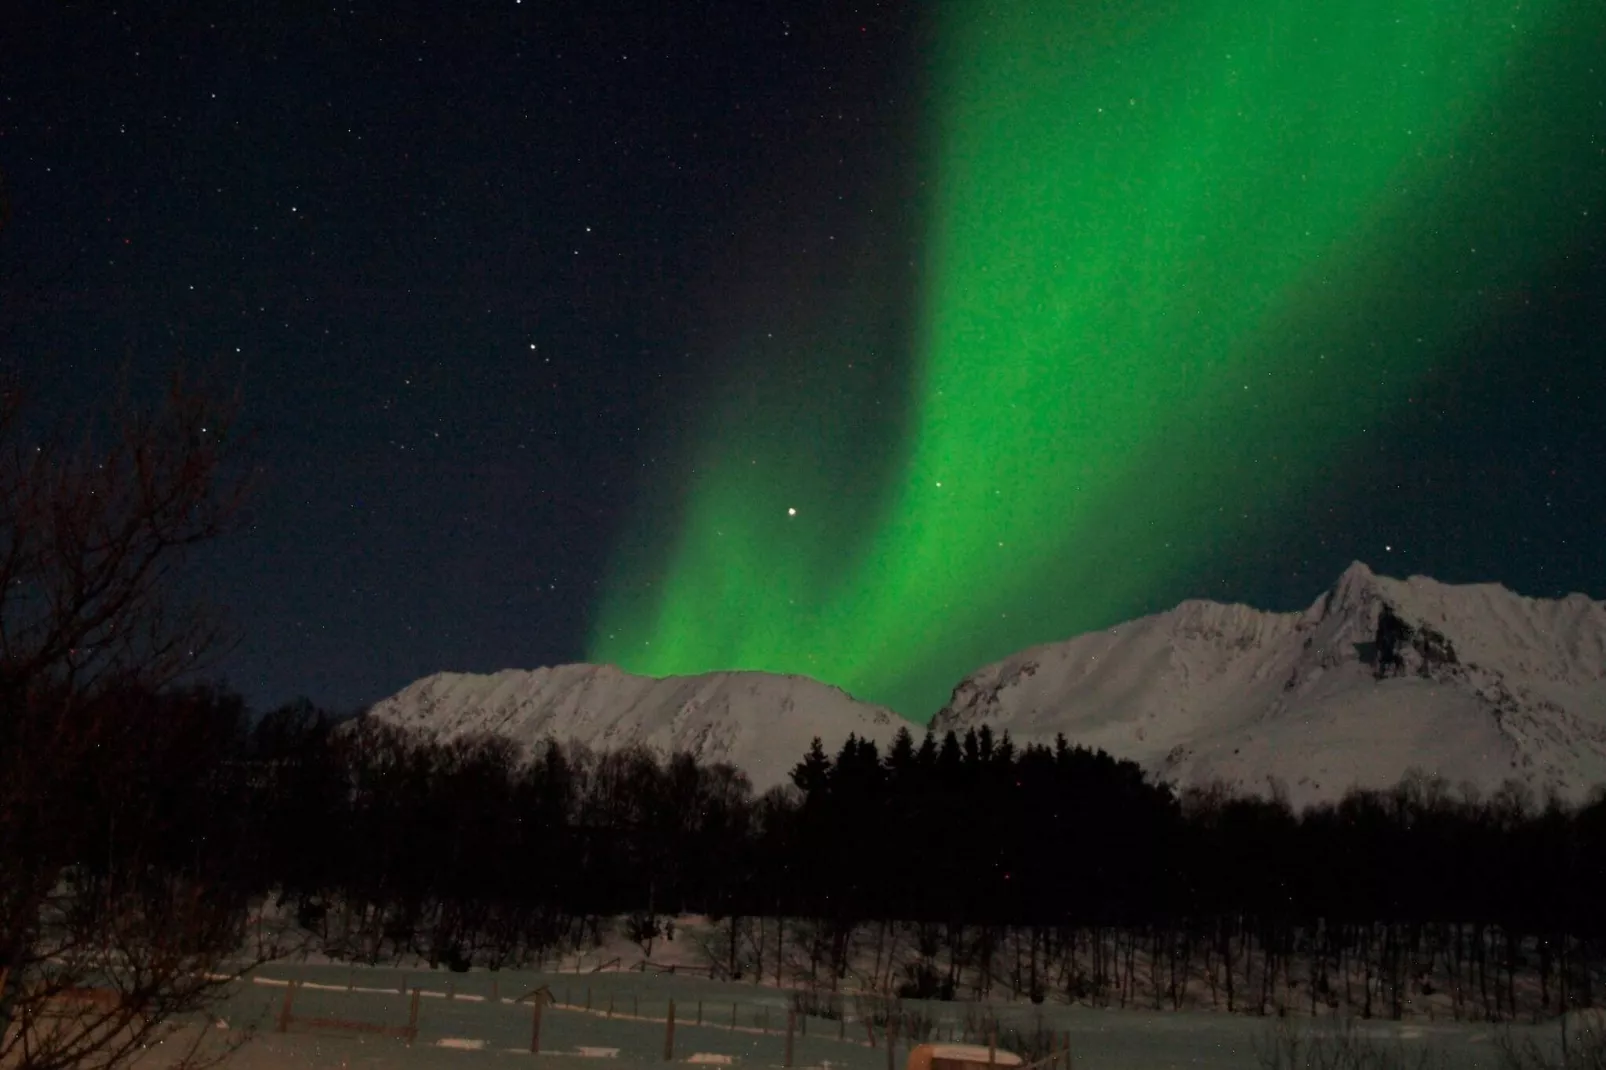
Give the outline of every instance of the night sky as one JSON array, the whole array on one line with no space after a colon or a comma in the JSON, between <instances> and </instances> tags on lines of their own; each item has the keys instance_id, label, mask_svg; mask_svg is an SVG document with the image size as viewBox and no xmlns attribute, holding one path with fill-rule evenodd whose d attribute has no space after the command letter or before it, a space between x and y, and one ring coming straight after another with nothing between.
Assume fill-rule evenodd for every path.
<instances>
[{"instance_id":1,"label":"night sky","mask_svg":"<svg viewBox=\"0 0 1606 1070\"><path fill-rule=\"evenodd\" d=\"M13 214L0 239L0 359L35 384L44 410L67 414L105 401L123 368L148 392L180 361L239 385L263 485L245 528L202 558L201 583L229 609L242 641L220 668L259 707L302 694L339 709L373 701L428 673L606 660L653 674L743 667L809 673L924 720L963 673L1014 650L1204 596L1284 609L1305 605L1354 558L1390 574L1504 583L1527 595L1606 594L1606 14L1598 0L1062 2L967 0L883 5L508 0L495 4L302 6L24 4L0 32L0 159Z\"/></svg>"}]
</instances>

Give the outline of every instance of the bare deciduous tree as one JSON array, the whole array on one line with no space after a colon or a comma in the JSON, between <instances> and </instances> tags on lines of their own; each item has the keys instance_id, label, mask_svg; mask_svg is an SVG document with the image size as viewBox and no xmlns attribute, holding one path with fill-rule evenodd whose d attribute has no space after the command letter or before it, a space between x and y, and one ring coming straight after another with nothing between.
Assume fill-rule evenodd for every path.
<instances>
[{"instance_id":1,"label":"bare deciduous tree","mask_svg":"<svg viewBox=\"0 0 1606 1070\"><path fill-rule=\"evenodd\" d=\"M221 996L246 915L245 886L219 881L219 861L233 848L226 843L177 843L173 790L200 799L223 754L217 702L202 690L175 694L171 688L217 652L223 637L217 616L186 599L179 585L190 550L223 534L239 517L249 481L231 473L229 451L233 406L175 377L162 403L144 410L126 402L70 434L40 435L27 425L20 390L0 389L0 860L0 1064L42 1070L59 1067L117 1068Z\"/></svg>"}]
</instances>

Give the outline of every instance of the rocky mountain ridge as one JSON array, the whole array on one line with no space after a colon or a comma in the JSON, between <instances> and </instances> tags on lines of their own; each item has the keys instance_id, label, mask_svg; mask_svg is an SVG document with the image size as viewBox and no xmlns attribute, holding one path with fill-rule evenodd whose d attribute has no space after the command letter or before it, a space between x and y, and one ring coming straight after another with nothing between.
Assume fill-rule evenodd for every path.
<instances>
[{"instance_id":1,"label":"rocky mountain ridge","mask_svg":"<svg viewBox=\"0 0 1606 1070\"><path fill-rule=\"evenodd\" d=\"M985 722L1026 742L1059 734L1139 761L1166 778L1185 784L1220 779L1252 789L1280 781L1297 802L1333 797L1354 784L1385 787L1414 766L1456 784L1467 781L1487 790L1514 776L1536 790L1577 798L1606 779L1606 605L1579 595L1554 600L1525 598L1496 585L1452 586L1422 577L1391 580L1356 562L1305 611L1284 614L1197 600L1111 629L1025 650L965 677L933 723L940 731Z\"/></svg>"},{"instance_id":2,"label":"rocky mountain ridge","mask_svg":"<svg viewBox=\"0 0 1606 1070\"><path fill-rule=\"evenodd\" d=\"M1528 599L1495 584L1450 586L1424 577L1389 579L1356 562L1304 611L1280 613L1198 599L1115 627L1027 649L967 675L931 723L938 732L986 723L1024 743L1059 736L1138 761L1155 774L1183 786L1221 779L1246 790L1284 789L1296 804L1335 798L1352 786L1389 787L1412 768L1487 791L1514 777L1535 791L1579 798L1606 779L1606 604L1576 594L1560 599ZM851 732L885 745L908 721L809 678L742 671L652 680L606 666L583 664L482 675L444 673L421 680L373 707L370 715L449 738L472 732L501 732L530 745L549 736L601 749L639 743L662 751L684 750L745 769L759 791L782 783L816 735L832 750Z\"/></svg>"},{"instance_id":3,"label":"rocky mountain ridge","mask_svg":"<svg viewBox=\"0 0 1606 1070\"><path fill-rule=\"evenodd\" d=\"M784 782L815 736L840 741L852 733L886 744L907 721L888 710L857 701L839 689L805 677L751 672L729 672L657 679L628 673L612 666L581 663L490 674L441 673L421 679L372 707L367 715L447 740L477 733L504 734L530 747L548 738L578 742L599 751L641 744L662 753L685 750L708 762L727 762L745 770L759 793Z\"/></svg>"}]
</instances>

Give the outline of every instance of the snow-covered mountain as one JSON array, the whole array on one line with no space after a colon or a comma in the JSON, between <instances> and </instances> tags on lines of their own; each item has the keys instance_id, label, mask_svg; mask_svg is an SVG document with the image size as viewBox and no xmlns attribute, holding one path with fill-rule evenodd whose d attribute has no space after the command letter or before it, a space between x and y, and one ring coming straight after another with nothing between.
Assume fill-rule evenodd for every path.
<instances>
[{"instance_id":1,"label":"snow-covered mountain","mask_svg":"<svg viewBox=\"0 0 1606 1070\"><path fill-rule=\"evenodd\" d=\"M687 750L707 762L726 761L746 772L758 793L788 781L790 770L802 759L815 735L834 751L851 732L885 746L907 722L886 709L857 701L839 689L805 677L754 672L726 672L658 679L631 674L608 665L572 664L526 671L508 670L492 674L439 673L417 681L368 710L371 717L430 733L443 740L481 732L503 734L530 746L548 738L577 741L601 752L640 743L663 753Z\"/></svg>"},{"instance_id":2,"label":"snow-covered mountain","mask_svg":"<svg viewBox=\"0 0 1606 1070\"><path fill-rule=\"evenodd\" d=\"M1576 594L1557 600L1525 598L1497 585L1451 586L1427 578L1389 579L1356 562L1307 611L1283 614L1199 600L1103 631L1023 651L965 677L932 724L940 730L987 723L1022 742L1066 738L1138 761L1165 779L1185 785L1219 778L1258 791L1278 778L1296 804L1337 797L1351 786L1389 787L1414 765L1458 785L1469 780L1488 791L1510 777L1575 799L1606 780L1606 605Z\"/></svg>"},{"instance_id":3,"label":"snow-covered mountain","mask_svg":"<svg viewBox=\"0 0 1606 1070\"><path fill-rule=\"evenodd\" d=\"M965 677L932 724L939 732L986 723L1022 742L1066 739L1138 761L1160 777L1184 786L1219 779L1256 791L1280 781L1296 804L1337 797L1352 786L1391 787L1412 767L1490 791L1511 777L1575 800L1606 780L1606 605L1576 594L1559 600L1530 599L1495 585L1450 586L1427 578L1389 579L1357 563L1304 612L1278 613L1200 600L1102 631L1026 650ZM424 678L371 708L370 716L451 738L475 732L503 733L529 745L550 737L604 750L641 742L661 752L683 750L745 769L759 792L783 782L817 735L833 753L851 732L884 746L907 721L809 678L742 671L655 680L599 665L578 664L486 675L444 673Z\"/></svg>"}]
</instances>

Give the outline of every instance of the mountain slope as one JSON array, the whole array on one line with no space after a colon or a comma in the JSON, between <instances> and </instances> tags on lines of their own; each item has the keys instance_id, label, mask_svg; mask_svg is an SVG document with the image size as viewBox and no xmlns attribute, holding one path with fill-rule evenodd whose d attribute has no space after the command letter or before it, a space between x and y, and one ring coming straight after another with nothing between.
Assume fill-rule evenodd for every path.
<instances>
[{"instance_id":1,"label":"mountain slope","mask_svg":"<svg viewBox=\"0 0 1606 1070\"><path fill-rule=\"evenodd\" d=\"M1575 799L1606 779L1606 605L1576 594L1560 600L1527 599L1496 585L1451 586L1418 576L1404 581L1378 576L1358 562L1306 611L1282 614L1198 600L1115 628L1025 650L965 677L932 724L940 731L987 722L1023 741L1052 739L1055 734L1138 761L1165 778L1185 784L1220 778L1256 790L1280 779L1296 803L1336 797L1352 785L1391 786L1412 766L1489 790L1511 776Z\"/></svg>"},{"instance_id":2,"label":"mountain slope","mask_svg":"<svg viewBox=\"0 0 1606 1070\"><path fill-rule=\"evenodd\" d=\"M575 740L600 751L641 743L660 752L689 751L707 762L726 761L747 772L758 792L786 782L791 769L802 759L813 737L819 735L833 752L851 732L886 745L907 722L886 709L859 702L841 690L805 677L751 672L731 672L658 679L634 675L607 665L571 664L529 671L507 670L490 675L442 673L421 679L370 709L370 717L427 732L445 740L480 732L503 734L529 746L546 739Z\"/></svg>"}]
</instances>

